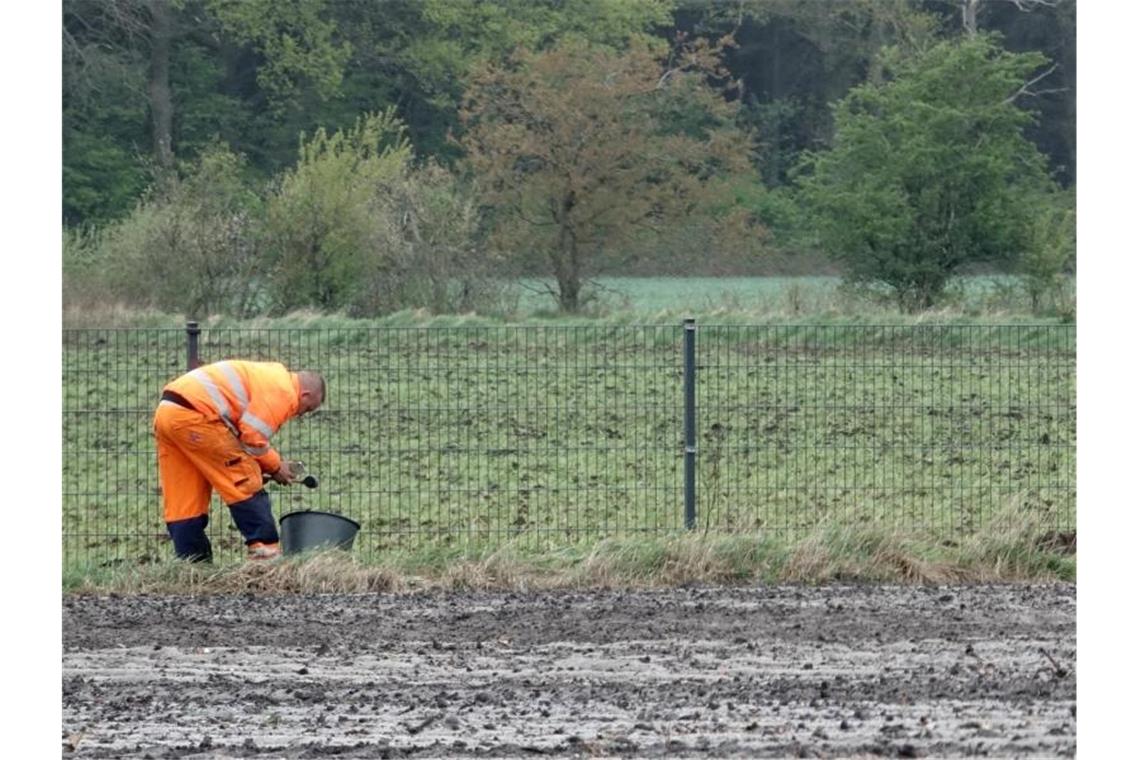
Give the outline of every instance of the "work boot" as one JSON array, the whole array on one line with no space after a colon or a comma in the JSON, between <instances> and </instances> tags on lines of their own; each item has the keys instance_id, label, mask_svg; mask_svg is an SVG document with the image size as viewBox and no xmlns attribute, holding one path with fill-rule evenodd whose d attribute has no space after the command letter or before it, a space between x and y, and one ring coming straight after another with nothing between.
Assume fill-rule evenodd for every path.
<instances>
[{"instance_id":1,"label":"work boot","mask_svg":"<svg viewBox=\"0 0 1140 760\"><path fill-rule=\"evenodd\" d=\"M248 546L247 558L250 560L267 560L276 558L282 555L279 543L270 543L254 542Z\"/></svg>"}]
</instances>

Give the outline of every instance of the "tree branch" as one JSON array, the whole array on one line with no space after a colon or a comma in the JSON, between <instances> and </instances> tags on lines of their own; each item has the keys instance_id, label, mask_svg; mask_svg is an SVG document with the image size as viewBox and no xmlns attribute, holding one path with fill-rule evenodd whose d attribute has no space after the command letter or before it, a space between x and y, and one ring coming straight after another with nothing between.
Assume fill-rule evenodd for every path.
<instances>
[{"instance_id":1,"label":"tree branch","mask_svg":"<svg viewBox=\"0 0 1140 760\"><path fill-rule=\"evenodd\" d=\"M512 214L530 225L539 227L548 226L553 226L554 222L537 221L527 217L522 211L520 207L516 205L511 205L508 209Z\"/></svg>"},{"instance_id":2,"label":"tree branch","mask_svg":"<svg viewBox=\"0 0 1140 760\"><path fill-rule=\"evenodd\" d=\"M1031 86L1045 78L1054 72L1057 67L1056 63L1047 70L1041 74L1022 85L1016 92L1003 101L1003 105L1012 103L1019 97L1023 95L1036 96L1048 92L1064 91L1067 88L1062 88L1055 90L1034 92L1029 89Z\"/></svg>"},{"instance_id":3,"label":"tree branch","mask_svg":"<svg viewBox=\"0 0 1140 760\"><path fill-rule=\"evenodd\" d=\"M1051 8L1055 7L1059 4L1060 0L1007 0L1018 8L1021 12L1028 12L1032 10L1032 6L1042 6Z\"/></svg>"}]
</instances>

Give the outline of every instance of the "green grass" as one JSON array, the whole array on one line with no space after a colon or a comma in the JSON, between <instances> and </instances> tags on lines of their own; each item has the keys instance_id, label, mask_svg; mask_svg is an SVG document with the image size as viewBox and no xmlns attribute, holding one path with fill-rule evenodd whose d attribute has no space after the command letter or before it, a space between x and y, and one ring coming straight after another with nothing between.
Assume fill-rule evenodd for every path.
<instances>
[{"instance_id":1,"label":"green grass","mask_svg":"<svg viewBox=\"0 0 1140 760\"><path fill-rule=\"evenodd\" d=\"M359 542L364 552L388 552L421 546L463 550L519 542L550 552L582 538L658 535L681 528L680 319L698 317L699 527L705 531L797 537L819 524L866 519L966 536L1010 503L1037 512L1059 529L1075 525L1075 354L1072 327L1010 309L1011 283L983 277L960 281L950 305L937 313L907 316L870 302L828 278L610 278L584 315L554 316L543 299L523 300L499 315L434 315L411 310L368 321L305 312L266 321L203 320L202 356L271 359L327 372L331 401L317 418L287 426L276 441L283 453L304 459L325 484L317 493L273 490L279 514L307 506L341 512L365 523ZM185 363L185 337L178 316L110 310L102 314L64 315L67 326L109 326L66 333L64 349L64 561L84 568L154 562L169 553L159 512L150 424L156 393ZM240 541L221 505L214 505L212 535L219 552L240 552Z\"/></svg>"},{"instance_id":2,"label":"green grass","mask_svg":"<svg viewBox=\"0 0 1140 760\"><path fill-rule=\"evenodd\" d=\"M599 277L591 280L585 290L583 309L594 318L648 317L662 318L691 315L718 317L747 315L748 320L778 318L839 318L895 320L898 312L893 302L875 289L846 287L838 276L790 276L782 277ZM941 320L959 317L1003 317L1029 313L1029 302L1015 276L986 275L952 278L936 316ZM519 317L553 314L558 302L549 294L555 283L547 278L525 278L509 284L503 293L504 312ZM1070 307L1072 283L1067 286L1063 304L1053 304L1058 308Z\"/></svg>"},{"instance_id":3,"label":"green grass","mask_svg":"<svg viewBox=\"0 0 1140 760\"><path fill-rule=\"evenodd\" d=\"M340 512L363 523L357 551L366 558L416 550L465 552L519 544L540 555L608 537L642 541L683 529L681 335L678 321L653 327L603 319L533 320L516 326L476 317L423 318L405 313L377 323L307 315L257 323L209 322L201 338L201 354L208 359L239 356L323 369L329 378L330 402L316 417L288 424L274 441L286 456L303 459L323 483L318 491L272 489L278 515L302 507ZM1075 526L1075 331L1068 325L929 323L927 318L897 318L894 323L775 319L748 325L747 314L702 318L698 332L698 530L715 536L754 535L789 543L827 526L877 525L953 539L975 535L1002 515L1029 513L1054 530ZM64 563L76 569L154 564L170 553L161 519L150 425L159 388L185 364L184 332L171 320L171 329L68 331L63 346ZM240 541L221 505L215 505L211 535L221 556L241 551Z\"/></svg>"},{"instance_id":4,"label":"green grass","mask_svg":"<svg viewBox=\"0 0 1140 760\"><path fill-rule=\"evenodd\" d=\"M943 302L936 310L918 315L901 315L893 303L871 289L845 287L837 276L797 276L793 277L600 277L589 280L583 292L582 313L572 316L557 313L557 300L549 294L554 281L540 278L524 278L504 283L497 305L482 314L434 315L422 309L410 309L367 321L375 326L473 326L525 322L569 324L645 324L674 323L685 317L738 324L802 321L814 323L891 324L978 322L996 323L1056 321L1058 313L1071 318L1075 283L1067 283L1057 303L1049 302L1051 316L1031 315L1028 300L1016 278L1005 276L971 276L952 279ZM64 309L64 327L158 327L179 325L180 317L107 305L101 309ZM258 324L270 327L347 327L362 321L302 311L287 317L239 322L221 317L209 319L215 325Z\"/></svg>"},{"instance_id":5,"label":"green grass","mask_svg":"<svg viewBox=\"0 0 1140 760\"><path fill-rule=\"evenodd\" d=\"M599 277L592 281L587 290L586 310L593 315L620 314L645 314L650 315L686 312L705 314L724 312L774 313L820 311L820 304L839 304L843 296L839 292L840 279L833 277L689 277L685 278ZM535 278L519 280L507 289L506 298L517 299L517 312L521 314L548 314L557 304L547 290L555 285L552 281Z\"/></svg>"}]
</instances>

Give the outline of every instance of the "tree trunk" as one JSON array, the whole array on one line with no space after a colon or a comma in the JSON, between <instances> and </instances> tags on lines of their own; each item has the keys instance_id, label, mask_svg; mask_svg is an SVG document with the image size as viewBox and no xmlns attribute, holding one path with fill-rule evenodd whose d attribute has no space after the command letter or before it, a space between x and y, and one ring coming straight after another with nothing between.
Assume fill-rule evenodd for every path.
<instances>
[{"instance_id":1,"label":"tree trunk","mask_svg":"<svg viewBox=\"0 0 1140 760\"><path fill-rule=\"evenodd\" d=\"M552 257L559 289L559 302L561 310L568 313L576 313L580 307L581 270L576 235L570 219L570 213L576 204L575 194L571 189L564 197L561 202L553 204L553 217L560 227L557 250Z\"/></svg>"},{"instance_id":2,"label":"tree trunk","mask_svg":"<svg viewBox=\"0 0 1140 760\"><path fill-rule=\"evenodd\" d=\"M569 313L576 313L580 305L580 297L581 281L574 241L569 237L564 229L560 235L559 250L552 256L555 272L555 276L558 286L559 306L562 311Z\"/></svg>"},{"instance_id":3,"label":"tree trunk","mask_svg":"<svg viewBox=\"0 0 1140 760\"><path fill-rule=\"evenodd\" d=\"M870 21L871 27L870 32L872 47L872 51L868 65L867 81L874 86L880 86L883 82L883 66L880 53L884 45L885 34L883 20L877 13L873 13Z\"/></svg>"},{"instance_id":4,"label":"tree trunk","mask_svg":"<svg viewBox=\"0 0 1140 760\"><path fill-rule=\"evenodd\" d=\"M569 277L559 282L559 299L561 311L571 314L577 313L580 305L580 280L575 277Z\"/></svg>"},{"instance_id":5,"label":"tree trunk","mask_svg":"<svg viewBox=\"0 0 1140 760\"><path fill-rule=\"evenodd\" d=\"M977 33L977 10L982 0L960 0L961 6L963 26L965 32L968 37L974 37Z\"/></svg>"},{"instance_id":6,"label":"tree trunk","mask_svg":"<svg viewBox=\"0 0 1140 760\"><path fill-rule=\"evenodd\" d=\"M154 156L159 167L165 170L173 167L172 127L173 117L173 105L170 84L170 61L172 34L172 16L169 0L146 0L150 16L150 32L151 54L148 88L149 103L151 115Z\"/></svg>"}]
</instances>

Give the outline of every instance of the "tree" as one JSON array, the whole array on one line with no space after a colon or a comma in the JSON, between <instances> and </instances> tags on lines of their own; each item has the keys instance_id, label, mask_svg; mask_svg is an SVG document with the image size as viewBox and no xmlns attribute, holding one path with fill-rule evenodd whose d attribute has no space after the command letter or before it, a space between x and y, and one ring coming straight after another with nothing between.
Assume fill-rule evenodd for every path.
<instances>
[{"instance_id":1,"label":"tree","mask_svg":"<svg viewBox=\"0 0 1140 760\"><path fill-rule=\"evenodd\" d=\"M459 157L458 144L447 138L459 128L458 111L470 74L485 63L502 61L520 46L533 50L546 49L569 35L618 49L632 35L647 35L671 24L673 0L395 0L340 0L330 5L339 35L352 45L352 58L346 67L340 104L351 119L360 111L396 105L418 155L432 155L450 165Z\"/></svg>"},{"instance_id":2,"label":"tree","mask_svg":"<svg viewBox=\"0 0 1140 760\"><path fill-rule=\"evenodd\" d=\"M1077 87L1076 0L924 0L924 5L940 17L941 24L948 34L975 35L980 30L1000 32L1005 49L1016 52L1038 51L1055 63L1040 74L1024 94L1020 104L1035 109L1040 117L1025 133L1049 157L1051 170L1063 187L1071 187L1076 178L1076 93Z\"/></svg>"},{"instance_id":3,"label":"tree","mask_svg":"<svg viewBox=\"0 0 1140 760\"><path fill-rule=\"evenodd\" d=\"M66 76L70 74L81 79L99 59L114 57L123 62L133 59L133 63L140 64L146 59L146 93L152 139L151 144L154 161L162 169L167 170L173 167L172 138L172 106L169 79L174 10L169 0L68 0L64 5L63 31L66 93Z\"/></svg>"},{"instance_id":4,"label":"tree","mask_svg":"<svg viewBox=\"0 0 1140 760\"><path fill-rule=\"evenodd\" d=\"M436 161L428 160L417 166L408 165L398 178L381 186L379 197L379 246L387 266L385 274L373 290L373 309L378 310L425 305L436 313L470 311L482 305L494 292L487 259L478 245L479 212L474 196L450 171Z\"/></svg>"},{"instance_id":5,"label":"tree","mask_svg":"<svg viewBox=\"0 0 1140 760\"><path fill-rule=\"evenodd\" d=\"M754 161L768 186L786 186L788 173L804 150L817 148L831 136L832 122L828 104L840 98L852 87L865 81L880 82L883 74L877 56L884 45L896 45L908 50L918 50L933 40L936 17L915 7L913 0L741 0L731 3L690 3L677 10L677 26L714 39L730 33L737 44L725 53L725 66L741 83L741 122L753 128L757 141Z\"/></svg>"},{"instance_id":6,"label":"tree","mask_svg":"<svg viewBox=\"0 0 1140 760\"><path fill-rule=\"evenodd\" d=\"M262 58L257 74L258 82L278 110L296 96L302 82L310 82L320 99L329 99L337 94L342 81L345 66L352 52L351 45L337 38L339 32L335 21L327 17L329 11L326 0L295 0L285 3L274 0L206 0L206 8L235 39L251 45Z\"/></svg>"},{"instance_id":7,"label":"tree","mask_svg":"<svg viewBox=\"0 0 1140 760\"><path fill-rule=\"evenodd\" d=\"M400 176L412 156L403 125L395 116L393 108L383 113L362 116L352 128L329 133L319 128L311 138L302 141L296 166L284 174L268 202L268 240L274 309L279 312L302 307L313 307L323 310L345 309L357 313L369 312L370 292L383 271L384 262L378 236L379 190Z\"/></svg>"},{"instance_id":8,"label":"tree","mask_svg":"<svg viewBox=\"0 0 1140 760\"><path fill-rule=\"evenodd\" d=\"M572 313L581 307L583 279L594 273L598 261L637 235L684 223L691 215L708 210L710 191L719 181L749 172L747 136L734 126L735 105L707 84L706 76L723 76L718 50L702 42L686 48L666 66L648 43L632 39L625 53L571 38L542 53L520 50L504 65L488 65L474 75L461 115L467 128L462 144L494 217L494 238L500 249L543 259L556 282L560 308Z\"/></svg>"},{"instance_id":9,"label":"tree","mask_svg":"<svg viewBox=\"0 0 1140 760\"><path fill-rule=\"evenodd\" d=\"M1045 171L1045 159L1022 134L1033 115L1019 108L1016 101L1033 72L1047 62L1040 54L1016 54L1003 51L994 36L982 34L956 42L943 42L914 57L904 57L890 50L883 61L888 78L882 85L866 84L854 89L835 106L836 132L833 148L807 157L800 180L802 198L815 217L821 248L844 264L851 279L888 285L902 308L913 311L933 306L951 274L970 262L1012 263L1027 246L1040 197L1053 186Z\"/></svg>"},{"instance_id":10,"label":"tree","mask_svg":"<svg viewBox=\"0 0 1140 760\"><path fill-rule=\"evenodd\" d=\"M236 0L65 0L63 7L63 56L64 218L67 223L104 222L129 212L154 169L172 173L178 160L191 160L216 137L224 135L244 153L256 154L268 131L249 121L260 113L269 112L278 123L284 108L310 93L318 104L336 95L349 48L334 38L335 25L326 19L326 0L295 0L289 3ZM293 126L288 136L289 156L299 131L312 125L306 121L303 127ZM255 77L262 90L243 91L244 77Z\"/></svg>"},{"instance_id":11,"label":"tree","mask_svg":"<svg viewBox=\"0 0 1140 760\"><path fill-rule=\"evenodd\" d=\"M1044 200L1037 223L1033 225L1029 245L1022 255L1019 267L1025 291L1029 297L1034 314L1044 312L1047 301L1051 301L1055 309L1061 306L1066 286L1066 276L1075 272L1076 258L1076 224L1075 193L1056 193Z\"/></svg>"},{"instance_id":12,"label":"tree","mask_svg":"<svg viewBox=\"0 0 1140 760\"><path fill-rule=\"evenodd\" d=\"M243 159L219 144L208 148L191 164L160 172L150 191L129 216L107 227L97 250L70 274L96 281L111 300L181 312L196 319L220 312L248 316L255 311L259 294L261 255L260 243L261 199L243 182Z\"/></svg>"},{"instance_id":13,"label":"tree","mask_svg":"<svg viewBox=\"0 0 1140 760\"><path fill-rule=\"evenodd\" d=\"M985 0L940 0L940 2L950 5L956 6L960 13L963 32L968 36L975 36L978 32L978 22L979 10L982 6L993 4ZM1004 0L1020 12L1028 12L1036 8L1055 8L1062 0Z\"/></svg>"},{"instance_id":14,"label":"tree","mask_svg":"<svg viewBox=\"0 0 1140 760\"><path fill-rule=\"evenodd\" d=\"M97 2L93 0L68 0L63 5L62 51L63 161L63 218L70 224L105 222L130 210L147 186L148 177L140 155L148 152L147 68L142 43L145 33L145 19L133 11L142 6L118 2Z\"/></svg>"}]
</instances>

